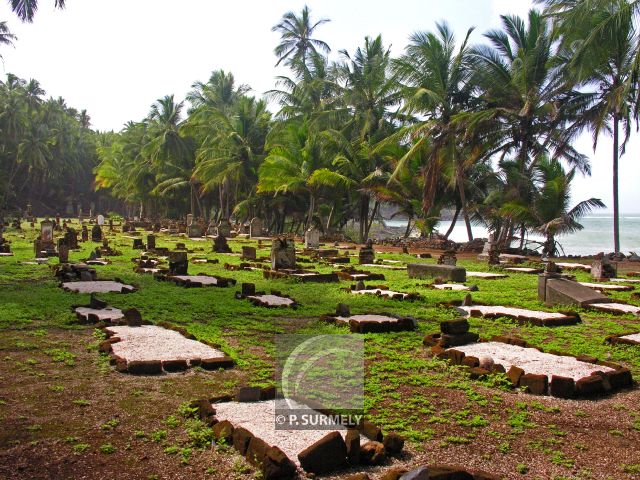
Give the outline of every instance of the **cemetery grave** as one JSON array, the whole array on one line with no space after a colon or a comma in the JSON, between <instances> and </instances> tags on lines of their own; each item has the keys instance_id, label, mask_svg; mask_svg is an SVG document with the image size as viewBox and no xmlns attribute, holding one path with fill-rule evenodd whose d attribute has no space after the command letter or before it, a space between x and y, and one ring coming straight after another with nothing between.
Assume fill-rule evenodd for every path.
<instances>
[{"instance_id":1,"label":"cemetery grave","mask_svg":"<svg viewBox=\"0 0 640 480\"><path fill-rule=\"evenodd\" d=\"M434 283L426 285L429 288L438 290L459 291L477 291L477 285L474 289L473 286L468 286L463 284L447 283Z\"/></svg>"},{"instance_id":2,"label":"cemetery grave","mask_svg":"<svg viewBox=\"0 0 640 480\"><path fill-rule=\"evenodd\" d=\"M335 314L323 315L321 319L330 323L343 324L348 325L352 333L379 333L388 332L411 331L415 330L417 326L417 321L411 317L389 314L365 313L367 314L351 314L349 307L341 303L337 308Z\"/></svg>"},{"instance_id":3,"label":"cemetery grave","mask_svg":"<svg viewBox=\"0 0 640 480\"><path fill-rule=\"evenodd\" d=\"M102 280L103 281L96 280L94 281L84 281L62 282L60 285L63 289L70 292L81 293L130 293L136 290L134 286L125 284L118 281Z\"/></svg>"},{"instance_id":4,"label":"cemetery grave","mask_svg":"<svg viewBox=\"0 0 640 480\"><path fill-rule=\"evenodd\" d=\"M175 283L179 286L186 287L227 287L231 285L235 285L236 281L233 279L210 275L201 273L197 275L176 275L156 276L157 279L162 280L170 281Z\"/></svg>"},{"instance_id":5,"label":"cemetery grave","mask_svg":"<svg viewBox=\"0 0 640 480\"><path fill-rule=\"evenodd\" d=\"M630 291L634 290L634 286L618 285L613 285L597 283L585 282L577 282L581 285L598 291Z\"/></svg>"},{"instance_id":6,"label":"cemetery grave","mask_svg":"<svg viewBox=\"0 0 640 480\"><path fill-rule=\"evenodd\" d=\"M509 275L490 272L467 271L466 276L470 278L479 278L489 280L494 280L508 278Z\"/></svg>"},{"instance_id":7,"label":"cemetery grave","mask_svg":"<svg viewBox=\"0 0 640 480\"><path fill-rule=\"evenodd\" d=\"M507 271L517 273L533 274L537 274L541 273L545 270L541 268L518 267L505 267L504 270Z\"/></svg>"},{"instance_id":8,"label":"cemetery grave","mask_svg":"<svg viewBox=\"0 0 640 480\"><path fill-rule=\"evenodd\" d=\"M384 297L396 300L415 300L421 296L417 293L408 293L391 290L386 286L365 286L361 281L359 283L351 286L349 290L350 293L356 295L372 295Z\"/></svg>"},{"instance_id":9,"label":"cemetery grave","mask_svg":"<svg viewBox=\"0 0 640 480\"><path fill-rule=\"evenodd\" d=\"M297 302L293 299L285 295L278 291L272 289L270 294L263 292L257 292L254 284L250 283L243 283L241 286L241 291L236 293L236 298L241 299L247 299L255 306L275 308L297 308L298 306Z\"/></svg>"},{"instance_id":10,"label":"cemetery grave","mask_svg":"<svg viewBox=\"0 0 640 480\"><path fill-rule=\"evenodd\" d=\"M488 319L503 317L510 318L520 323L529 323L538 326L551 326L574 325L581 321L579 315L575 313L547 312L513 307L478 305L471 306L460 306L455 308L462 314L467 317L480 317Z\"/></svg>"},{"instance_id":11,"label":"cemetery grave","mask_svg":"<svg viewBox=\"0 0 640 480\"><path fill-rule=\"evenodd\" d=\"M385 280L384 274L378 274L363 270L359 270L353 267L340 269L335 272L341 280L354 281L377 280Z\"/></svg>"}]
</instances>

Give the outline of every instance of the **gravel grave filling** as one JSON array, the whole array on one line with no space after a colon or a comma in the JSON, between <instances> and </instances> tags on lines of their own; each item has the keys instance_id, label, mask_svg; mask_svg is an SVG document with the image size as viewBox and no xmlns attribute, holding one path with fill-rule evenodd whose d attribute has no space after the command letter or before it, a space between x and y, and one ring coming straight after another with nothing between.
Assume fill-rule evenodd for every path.
<instances>
[{"instance_id":1,"label":"gravel grave filling","mask_svg":"<svg viewBox=\"0 0 640 480\"><path fill-rule=\"evenodd\" d=\"M86 307L77 307L75 310L76 314L80 315L86 320L88 320L89 315L93 314L97 316L100 321L111 321L118 320L124 317L123 313L120 309L109 307L102 309L97 309Z\"/></svg>"},{"instance_id":2,"label":"gravel grave filling","mask_svg":"<svg viewBox=\"0 0 640 480\"><path fill-rule=\"evenodd\" d=\"M533 318L542 320L555 319L561 319L568 318L567 315L557 312L548 312L531 310L500 306L490 306L477 305L473 306L463 306L456 308L460 311L463 312L468 316L470 316L471 311L479 311L482 316L491 315L497 315L512 318L520 318L518 317Z\"/></svg>"},{"instance_id":3,"label":"gravel grave filling","mask_svg":"<svg viewBox=\"0 0 640 480\"><path fill-rule=\"evenodd\" d=\"M287 306L291 305L295 303L292 299L275 295L269 294L265 294L261 295L254 295L248 296L245 298L257 300L266 304L270 306Z\"/></svg>"},{"instance_id":4,"label":"gravel grave filling","mask_svg":"<svg viewBox=\"0 0 640 480\"><path fill-rule=\"evenodd\" d=\"M589 376L594 372L599 371L603 372L614 371L609 367L583 362L573 357L555 355L541 352L534 348L527 348L499 342L481 342L458 347L454 349L464 352L466 356L473 356L478 358L491 357L495 363L503 366L507 371L513 366L521 368L527 373L547 375L551 381L551 375L570 377L576 380Z\"/></svg>"},{"instance_id":5,"label":"gravel grave filling","mask_svg":"<svg viewBox=\"0 0 640 480\"><path fill-rule=\"evenodd\" d=\"M78 281L76 282L66 282L62 284L62 287L67 290L73 291L79 293L100 293L121 292L123 289L133 291L134 287L130 285L123 284L115 281Z\"/></svg>"},{"instance_id":6,"label":"gravel grave filling","mask_svg":"<svg viewBox=\"0 0 640 480\"><path fill-rule=\"evenodd\" d=\"M177 275L172 277L172 278L184 281L189 281L199 283L203 285L217 285L219 282L217 278L204 275Z\"/></svg>"},{"instance_id":7,"label":"gravel grave filling","mask_svg":"<svg viewBox=\"0 0 640 480\"><path fill-rule=\"evenodd\" d=\"M187 360L203 358L216 358L225 357L224 353L200 342L186 338L176 331L170 330L157 326L150 326L146 325L137 327L122 326L107 327L107 331L111 332L121 340L112 344L113 354L123 358L128 362L132 361L169 360Z\"/></svg>"}]
</instances>

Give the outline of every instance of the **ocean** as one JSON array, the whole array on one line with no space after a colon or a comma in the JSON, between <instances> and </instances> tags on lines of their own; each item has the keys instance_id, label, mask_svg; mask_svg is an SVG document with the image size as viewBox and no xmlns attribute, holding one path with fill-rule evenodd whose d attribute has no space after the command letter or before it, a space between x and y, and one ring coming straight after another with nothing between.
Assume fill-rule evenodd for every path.
<instances>
[{"instance_id":1,"label":"ocean","mask_svg":"<svg viewBox=\"0 0 640 480\"><path fill-rule=\"evenodd\" d=\"M579 220L585 229L572 234L556 237L566 255L591 255L601 252L613 252L613 218L611 214L591 214ZM640 214L625 214L620 217L620 237L621 251L626 254L632 251L640 254ZM458 242L467 242L466 228L463 221L458 220L449 239ZM474 238L488 238L488 233L484 226L471 225ZM406 221L398 220L390 220L385 222L389 227L406 227ZM437 229L443 234L448 228L451 222L445 221L438 224ZM535 235L528 235L527 240L542 240L542 237Z\"/></svg>"}]
</instances>

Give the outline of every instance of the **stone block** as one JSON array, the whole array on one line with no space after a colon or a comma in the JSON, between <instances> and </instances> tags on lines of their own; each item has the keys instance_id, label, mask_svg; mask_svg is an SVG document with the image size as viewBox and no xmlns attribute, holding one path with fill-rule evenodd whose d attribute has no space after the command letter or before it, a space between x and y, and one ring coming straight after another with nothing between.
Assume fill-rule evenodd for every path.
<instances>
[{"instance_id":1,"label":"stone block","mask_svg":"<svg viewBox=\"0 0 640 480\"><path fill-rule=\"evenodd\" d=\"M232 435L232 439L234 448L242 455L245 456L250 442L254 435L245 428L239 427L241 428L235 428Z\"/></svg>"},{"instance_id":2,"label":"stone block","mask_svg":"<svg viewBox=\"0 0 640 480\"><path fill-rule=\"evenodd\" d=\"M376 441L370 441L362 445L360 449L360 462L365 465L378 465L382 463L386 460L386 452L383 443Z\"/></svg>"},{"instance_id":3,"label":"stone block","mask_svg":"<svg viewBox=\"0 0 640 480\"><path fill-rule=\"evenodd\" d=\"M424 264L407 264L407 270L409 278L442 278L443 280L455 282L466 282L466 271L464 268L450 265Z\"/></svg>"},{"instance_id":4,"label":"stone block","mask_svg":"<svg viewBox=\"0 0 640 480\"><path fill-rule=\"evenodd\" d=\"M399 454L402 450L404 446L405 440L402 436L394 432L391 432L384 436L383 444L387 452L392 455Z\"/></svg>"},{"instance_id":5,"label":"stone block","mask_svg":"<svg viewBox=\"0 0 640 480\"><path fill-rule=\"evenodd\" d=\"M611 303L610 299L601 293L570 280L559 278L554 278L546 280L546 292L544 300L546 304L551 306L556 305L574 305L582 307L595 303Z\"/></svg>"},{"instance_id":6,"label":"stone block","mask_svg":"<svg viewBox=\"0 0 640 480\"><path fill-rule=\"evenodd\" d=\"M524 375L524 370L520 368L515 366L511 366L507 373L507 376L514 386L516 387L519 385L521 377Z\"/></svg>"},{"instance_id":7,"label":"stone block","mask_svg":"<svg viewBox=\"0 0 640 480\"><path fill-rule=\"evenodd\" d=\"M573 378L553 375L552 374L549 390L550 395L561 398L569 399L575 397L575 382Z\"/></svg>"},{"instance_id":8,"label":"stone block","mask_svg":"<svg viewBox=\"0 0 640 480\"><path fill-rule=\"evenodd\" d=\"M584 377L576 381L576 391L579 396L590 396L600 394L604 392L603 381L601 377L597 376L587 376L589 377Z\"/></svg>"},{"instance_id":9,"label":"stone block","mask_svg":"<svg viewBox=\"0 0 640 480\"><path fill-rule=\"evenodd\" d=\"M470 343L474 343L478 341L479 337L478 333L468 332L467 333L454 335L448 334L442 334L441 336L440 345L444 347L452 347L465 345Z\"/></svg>"},{"instance_id":10,"label":"stone block","mask_svg":"<svg viewBox=\"0 0 640 480\"><path fill-rule=\"evenodd\" d=\"M548 388L548 379L547 375L535 374L528 373L521 376L519 383L520 387L525 387L528 392L532 394L539 395L546 395Z\"/></svg>"},{"instance_id":11,"label":"stone block","mask_svg":"<svg viewBox=\"0 0 640 480\"><path fill-rule=\"evenodd\" d=\"M349 429L346 434L345 439L346 449L347 453L347 457L349 464L353 465L357 465L360 461L360 432L355 429Z\"/></svg>"},{"instance_id":12,"label":"stone block","mask_svg":"<svg viewBox=\"0 0 640 480\"><path fill-rule=\"evenodd\" d=\"M470 327L468 321L465 319L457 319L455 320L450 320L444 321L440 323L440 329L443 334L460 334L467 333Z\"/></svg>"},{"instance_id":13,"label":"stone block","mask_svg":"<svg viewBox=\"0 0 640 480\"><path fill-rule=\"evenodd\" d=\"M346 466L347 464L347 451L345 442L339 432L331 432L298 454L298 458L301 466L305 471L316 474L327 473Z\"/></svg>"},{"instance_id":14,"label":"stone block","mask_svg":"<svg viewBox=\"0 0 640 480\"><path fill-rule=\"evenodd\" d=\"M127 366L128 372L132 374L140 374L145 375L158 374L162 373L162 362L159 360L150 360L148 361L128 361Z\"/></svg>"}]
</instances>

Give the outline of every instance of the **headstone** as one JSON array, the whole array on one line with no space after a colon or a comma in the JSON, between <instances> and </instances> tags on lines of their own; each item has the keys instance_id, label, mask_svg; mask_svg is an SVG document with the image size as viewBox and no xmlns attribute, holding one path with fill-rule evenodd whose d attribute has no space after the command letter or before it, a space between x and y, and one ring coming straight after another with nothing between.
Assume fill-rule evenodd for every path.
<instances>
[{"instance_id":1,"label":"headstone","mask_svg":"<svg viewBox=\"0 0 640 480\"><path fill-rule=\"evenodd\" d=\"M48 244L54 245L53 244L54 227L54 223L50 220L46 219L41 224L40 239L44 247Z\"/></svg>"},{"instance_id":2,"label":"headstone","mask_svg":"<svg viewBox=\"0 0 640 480\"><path fill-rule=\"evenodd\" d=\"M70 199L67 203L65 210L65 213L67 217L69 217L73 216L74 213L72 201Z\"/></svg>"},{"instance_id":3,"label":"headstone","mask_svg":"<svg viewBox=\"0 0 640 480\"><path fill-rule=\"evenodd\" d=\"M457 259L456 254L454 250L447 250L449 251L445 251L442 255L441 254L437 261L438 265L445 265L456 266L457 262Z\"/></svg>"},{"instance_id":4,"label":"headstone","mask_svg":"<svg viewBox=\"0 0 640 480\"><path fill-rule=\"evenodd\" d=\"M93 243L94 242L101 242L102 240L102 230L100 226L96 224L92 227L91 235Z\"/></svg>"},{"instance_id":5,"label":"headstone","mask_svg":"<svg viewBox=\"0 0 640 480\"><path fill-rule=\"evenodd\" d=\"M79 248L78 243L78 238L76 230L70 227L67 227L66 230L65 237L68 248L72 250L74 249L78 249Z\"/></svg>"},{"instance_id":6,"label":"headstone","mask_svg":"<svg viewBox=\"0 0 640 480\"><path fill-rule=\"evenodd\" d=\"M188 261L187 252L169 252L169 271L170 275L188 275Z\"/></svg>"},{"instance_id":7,"label":"headstone","mask_svg":"<svg viewBox=\"0 0 640 480\"><path fill-rule=\"evenodd\" d=\"M59 263L68 263L69 259L69 246L67 243L66 238L60 238L58 241L58 253Z\"/></svg>"},{"instance_id":8,"label":"headstone","mask_svg":"<svg viewBox=\"0 0 640 480\"><path fill-rule=\"evenodd\" d=\"M229 237L231 236L231 224L229 220L227 219L222 219L219 223L217 229L218 236Z\"/></svg>"},{"instance_id":9,"label":"headstone","mask_svg":"<svg viewBox=\"0 0 640 480\"><path fill-rule=\"evenodd\" d=\"M585 307L594 303L610 303L611 299L603 294L583 285L577 282L563 278L558 273L544 273L539 275L538 280L538 294L539 300L550 306L559 305L575 305L581 307Z\"/></svg>"},{"instance_id":10,"label":"headstone","mask_svg":"<svg viewBox=\"0 0 640 480\"><path fill-rule=\"evenodd\" d=\"M221 235L219 235L214 238L213 245L213 251L217 253L231 253L232 251L227 242L226 238Z\"/></svg>"},{"instance_id":11,"label":"headstone","mask_svg":"<svg viewBox=\"0 0 640 480\"><path fill-rule=\"evenodd\" d=\"M36 238L33 243L34 249L34 254L35 258L40 258L42 255L42 250L43 250L42 246L42 242L40 238Z\"/></svg>"},{"instance_id":12,"label":"headstone","mask_svg":"<svg viewBox=\"0 0 640 480\"><path fill-rule=\"evenodd\" d=\"M591 269L591 275L593 279L598 281L611 278L617 278L617 264L608 260L604 255L601 259L597 259L593 261Z\"/></svg>"},{"instance_id":13,"label":"headstone","mask_svg":"<svg viewBox=\"0 0 640 480\"><path fill-rule=\"evenodd\" d=\"M320 232L312 226L305 233L305 248L318 248L320 241Z\"/></svg>"},{"instance_id":14,"label":"headstone","mask_svg":"<svg viewBox=\"0 0 640 480\"><path fill-rule=\"evenodd\" d=\"M188 214L186 217L186 226L188 227L192 225L193 223L193 218L194 218L193 214Z\"/></svg>"},{"instance_id":15,"label":"headstone","mask_svg":"<svg viewBox=\"0 0 640 480\"><path fill-rule=\"evenodd\" d=\"M247 260L255 261L257 256L256 248L255 247L247 246L242 246L242 259Z\"/></svg>"},{"instance_id":16,"label":"headstone","mask_svg":"<svg viewBox=\"0 0 640 480\"><path fill-rule=\"evenodd\" d=\"M97 224L101 226L104 226L105 222L105 217L103 215L99 214L97 217Z\"/></svg>"},{"instance_id":17,"label":"headstone","mask_svg":"<svg viewBox=\"0 0 640 480\"><path fill-rule=\"evenodd\" d=\"M373 247L373 243L371 239L369 239L364 247L359 250L359 264L363 265L364 264L370 264L374 263L375 259L375 253Z\"/></svg>"},{"instance_id":18,"label":"headstone","mask_svg":"<svg viewBox=\"0 0 640 480\"><path fill-rule=\"evenodd\" d=\"M29 202L27 205L26 214L27 221L31 221L32 222L34 221L34 217L32 211L32 206Z\"/></svg>"},{"instance_id":19,"label":"headstone","mask_svg":"<svg viewBox=\"0 0 640 480\"><path fill-rule=\"evenodd\" d=\"M114 231L114 223L112 218L110 218L109 221L109 231L112 232Z\"/></svg>"},{"instance_id":20,"label":"headstone","mask_svg":"<svg viewBox=\"0 0 640 480\"><path fill-rule=\"evenodd\" d=\"M61 226L61 217L59 213L57 213L55 217L55 220L56 230L60 230Z\"/></svg>"},{"instance_id":21,"label":"headstone","mask_svg":"<svg viewBox=\"0 0 640 480\"><path fill-rule=\"evenodd\" d=\"M270 257L271 259L271 266L273 270L282 269L294 269L296 265L295 245L293 239L281 238L273 239Z\"/></svg>"},{"instance_id":22,"label":"headstone","mask_svg":"<svg viewBox=\"0 0 640 480\"><path fill-rule=\"evenodd\" d=\"M81 234L82 242L87 242L88 240L88 227L85 225L82 226Z\"/></svg>"},{"instance_id":23,"label":"headstone","mask_svg":"<svg viewBox=\"0 0 640 480\"><path fill-rule=\"evenodd\" d=\"M187 234L189 238L198 238L202 237L203 233L202 229L198 224L194 223L191 223L193 224L187 226Z\"/></svg>"},{"instance_id":24,"label":"headstone","mask_svg":"<svg viewBox=\"0 0 640 480\"><path fill-rule=\"evenodd\" d=\"M81 206L78 206L78 219L80 224L82 224L84 220L84 218L83 211Z\"/></svg>"},{"instance_id":25,"label":"headstone","mask_svg":"<svg viewBox=\"0 0 640 480\"><path fill-rule=\"evenodd\" d=\"M250 238L261 237L262 237L264 233L263 230L263 223L261 219L257 217L256 217L251 220L250 225L250 230L249 232Z\"/></svg>"},{"instance_id":26,"label":"headstone","mask_svg":"<svg viewBox=\"0 0 640 480\"><path fill-rule=\"evenodd\" d=\"M135 238L133 241L133 245L132 248L134 249L141 250L145 249L144 244L141 238Z\"/></svg>"},{"instance_id":27,"label":"headstone","mask_svg":"<svg viewBox=\"0 0 640 480\"><path fill-rule=\"evenodd\" d=\"M156 236L154 235L148 235L147 238L147 250L154 250L156 247Z\"/></svg>"}]
</instances>

